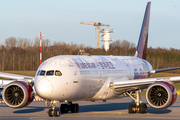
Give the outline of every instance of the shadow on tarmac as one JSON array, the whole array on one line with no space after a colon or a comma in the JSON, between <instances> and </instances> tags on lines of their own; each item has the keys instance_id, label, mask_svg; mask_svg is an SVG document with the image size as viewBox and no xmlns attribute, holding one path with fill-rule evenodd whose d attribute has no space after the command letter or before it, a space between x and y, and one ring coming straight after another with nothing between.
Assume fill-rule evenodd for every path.
<instances>
[{"instance_id":1,"label":"shadow on tarmac","mask_svg":"<svg viewBox=\"0 0 180 120\"><path fill-rule=\"evenodd\" d=\"M171 110L169 109L155 109L151 107L148 107L148 111L146 112L153 114L166 114L171 112Z\"/></svg>"},{"instance_id":2,"label":"shadow on tarmac","mask_svg":"<svg viewBox=\"0 0 180 120\"><path fill-rule=\"evenodd\" d=\"M14 113L33 113L43 111L46 109L49 109L51 107L44 107L32 106L28 106L26 107L24 108L26 109L20 109L13 112Z\"/></svg>"},{"instance_id":3,"label":"shadow on tarmac","mask_svg":"<svg viewBox=\"0 0 180 120\"><path fill-rule=\"evenodd\" d=\"M128 109L129 105L130 104L134 104L134 102L131 102L127 103L116 103L104 104L90 105L80 106L80 111L78 112L86 112L101 111L108 111L121 110Z\"/></svg>"},{"instance_id":4,"label":"shadow on tarmac","mask_svg":"<svg viewBox=\"0 0 180 120\"><path fill-rule=\"evenodd\" d=\"M82 112L87 112L108 111L123 110L128 110L129 104L136 104L133 102L129 102L127 103L115 103L105 104L89 105L80 106L79 112L84 113ZM36 112L43 111L46 109L50 109L50 107L44 107L32 106L29 106L25 107L25 109L20 109L13 112L14 113L32 113ZM155 109L151 107L148 107L148 113L155 114L164 114L169 113L172 111L168 109L160 109L162 110ZM56 109L61 109L58 107L56 107Z\"/></svg>"},{"instance_id":5,"label":"shadow on tarmac","mask_svg":"<svg viewBox=\"0 0 180 120\"><path fill-rule=\"evenodd\" d=\"M128 110L129 106L129 104L135 104L134 102L131 102L127 103L114 103L108 104L94 105L80 106L80 111L78 112L86 112L101 111L107 111L122 110ZM172 112L170 111L172 110L166 109L160 109L160 110L152 108L153 107L148 107L148 109L147 113L158 114L164 114ZM141 103L144 104L146 103Z\"/></svg>"}]
</instances>

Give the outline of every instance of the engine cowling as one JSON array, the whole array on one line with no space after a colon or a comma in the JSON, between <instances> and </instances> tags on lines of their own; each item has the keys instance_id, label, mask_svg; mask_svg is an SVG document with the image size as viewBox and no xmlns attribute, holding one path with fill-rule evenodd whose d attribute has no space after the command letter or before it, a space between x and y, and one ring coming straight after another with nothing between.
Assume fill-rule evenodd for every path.
<instances>
[{"instance_id":1,"label":"engine cowling","mask_svg":"<svg viewBox=\"0 0 180 120\"><path fill-rule=\"evenodd\" d=\"M4 89L3 92L3 99L6 104L10 107L15 108L20 108L24 107L28 105L33 101L34 97L33 90L31 86L26 83L22 81L17 81L9 83Z\"/></svg>"},{"instance_id":2,"label":"engine cowling","mask_svg":"<svg viewBox=\"0 0 180 120\"><path fill-rule=\"evenodd\" d=\"M149 86L146 92L146 99L149 105L154 108L159 109L164 109L171 106L176 100L177 96L177 93L175 88L174 87L174 86L167 82L161 81L159 81L154 83Z\"/></svg>"}]
</instances>

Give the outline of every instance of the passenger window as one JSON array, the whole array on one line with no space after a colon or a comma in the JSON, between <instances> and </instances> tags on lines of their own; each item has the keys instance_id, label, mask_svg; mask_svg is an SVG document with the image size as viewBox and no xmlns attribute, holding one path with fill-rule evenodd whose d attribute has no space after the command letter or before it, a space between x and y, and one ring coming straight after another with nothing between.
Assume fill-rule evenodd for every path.
<instances>
[{"instance_id":1,"label":"passenger window","mask_svg":"<svg viewBox=\"0 0 180 120\"><path fill-rule=\"evenodd\" d=\"M46 76L54 75L54 70L49 70L51 71L47 71Z\"/></svg>"},{"instance_id":2,"label":"passenger window","mask_svg":"<svg viewBox=\"0 0 180 120\"><path fill-rule=\"evenodd\" d=\"M58 70L56 70L55 73L56 76L61 76L63 74Z\"/></svg>"},{"instance_id":3,"label":"passenger window","mask_svg":"<svg viewBox=\"0 0 180 120\"><path fill-rule=\"evenodd\" d=\"M44 75L46 71L42 70L39 72L40 77L41 76L45 76Z\"/></svg>"}]
</instances>

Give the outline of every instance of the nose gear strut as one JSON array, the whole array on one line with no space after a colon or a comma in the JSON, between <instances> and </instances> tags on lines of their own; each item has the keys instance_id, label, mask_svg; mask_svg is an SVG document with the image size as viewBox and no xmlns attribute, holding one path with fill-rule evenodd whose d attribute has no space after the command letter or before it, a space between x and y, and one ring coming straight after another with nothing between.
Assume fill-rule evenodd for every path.
<instances>
[{"instance_id":1,"label":"nose gear strut","mask_svg":"<svg viewBox=\"0 0 180 120\"><path fill-rule=\"evenodd\" d=\"M47 106L53 107L51 108L53 109L49 109L48 113L49 117L53 117L53 115L56 117L60 116L59 115L59 110L57 109L55 109L57 101L52 101L46 100L45 102Z\"/></svg>"}]
</instances>

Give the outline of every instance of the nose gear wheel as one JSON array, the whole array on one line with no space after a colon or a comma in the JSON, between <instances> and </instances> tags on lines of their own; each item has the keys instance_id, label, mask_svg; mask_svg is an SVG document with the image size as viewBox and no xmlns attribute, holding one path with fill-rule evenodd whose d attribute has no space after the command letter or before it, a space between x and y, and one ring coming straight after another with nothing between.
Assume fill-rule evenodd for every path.
<instances>
[{"instance_id":1,"label":"nose gear wheel","mask_svg":"<svg viewBox=\"0 0 180 120\"><path fill-rule=\"evenodd\" d=\"M49 109L48 114L49 117L54 117L52 116L58 117L59 115L59 110L57 109L55 109L57 101L54 101L46 100L46 105L52 107L52 109ZM50 102L50 103L49 104L49 102Z\"/></svg>"}]
</instances>

